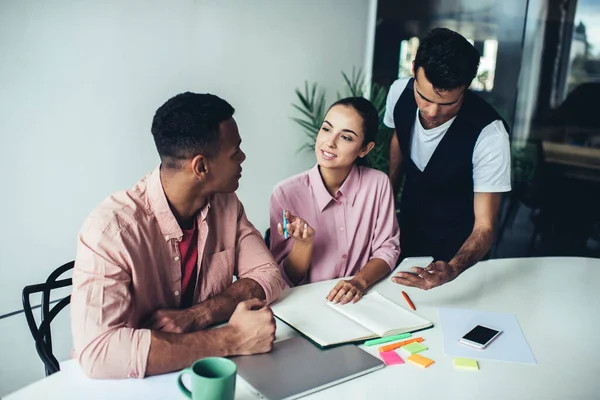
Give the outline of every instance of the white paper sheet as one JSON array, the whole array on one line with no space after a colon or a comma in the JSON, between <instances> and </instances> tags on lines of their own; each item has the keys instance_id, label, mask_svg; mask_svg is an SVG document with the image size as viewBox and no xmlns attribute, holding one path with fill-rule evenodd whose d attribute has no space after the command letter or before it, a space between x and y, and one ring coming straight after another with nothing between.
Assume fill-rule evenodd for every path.
<instances>
[{"instance_id":1,"label":"white paper sheet","mask_svg":"<svg viewBox=\"0 0 600 400\"><path fill-rule=\"evenodd\" d=\"M482 359L531 364L538 364L514 314L500 313L451 308L439 308L439 318L443 335L444 351L446 355L456 357L463 357L475 359ZM503 331L503 333L484 350L480 350L461 344L458 340L477 325L482 325Z\"/></svg>"}]
</instances>

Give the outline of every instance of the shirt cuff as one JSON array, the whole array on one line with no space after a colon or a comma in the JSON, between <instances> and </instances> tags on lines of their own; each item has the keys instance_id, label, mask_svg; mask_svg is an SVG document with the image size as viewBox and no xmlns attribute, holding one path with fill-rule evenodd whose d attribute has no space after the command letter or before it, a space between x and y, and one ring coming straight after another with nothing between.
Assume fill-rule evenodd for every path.
<instances>
[{"instance_id":1,"label":"shirt cuff","mask_svg":"<svg viewBox=\"0 0 600 400\"><path fill-rule=\"evenodd\" d=\"M282 279L278 276L279 272L276 266L273 263L273 270L277 272L277 274L267 271L263 270L256 274L252 273L243 276L242 278L246 278L251 279L257 282L263 289L265 296L267 304L269 304L276 300L279 296L281 292L282 288Z\"/></svg>"},{"instance_id":2,"label":"shirt cuff","mask_svg":"<svg viewBox=\"0 0 600 400\"><path fill-rule=\"evenodd\" d=\"M131 360L135 360L136 365L132 368L130 373L130 377L137 378L144 378L146 374L148 360L151 342L151 331L148 329L139 329L134 331L134 335L138 335L138 347L132 346Z\"/></svg>"},{"instance_id":3,"label":"shirt cuff","mask_svg":"<svg viewBox=\"0 0 600 400\"><path fill-rule=\"evenodd\" d=\"M395 263L397 262L398 256L394 259L391 258L394 256L387 256L382 254L378 254L374 253L370 258L369 261L373 260L374 259L379 259L383 260L387 264L390 269L390 271L393 271L395 267Z\"/></svg>"}]
</instances>

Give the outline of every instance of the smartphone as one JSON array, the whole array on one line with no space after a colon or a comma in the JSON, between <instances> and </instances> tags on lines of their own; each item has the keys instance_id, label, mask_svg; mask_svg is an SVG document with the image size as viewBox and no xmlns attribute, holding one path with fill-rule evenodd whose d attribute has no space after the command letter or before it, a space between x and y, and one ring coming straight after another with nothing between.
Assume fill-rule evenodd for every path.
<instances>
[{"instance_id":1,"label":"smartphone","mask_svg":"<svg viewBox=\"0 0 600 400\"><path fill-rule=\"evenodd\" d=\"M405 272L415 274L415 272L411 269L414 267L418 267L425 268L435 260L431 257L408 257L402 261L394 271L392 276L400 272Z\"/></svg>"},{"instance_id":2,"label":"smartphone","mask_svg":"<svg viewBox=\"0 0 600 400\"><path fill-rule=\"evenodd\" d=\"M470 331L461 338L459 340L460 343L479 349L484 349L488 347L502 332L501 330L497 330L492 328L480 325L478 325Z\"/></svg>"}]
</instances>

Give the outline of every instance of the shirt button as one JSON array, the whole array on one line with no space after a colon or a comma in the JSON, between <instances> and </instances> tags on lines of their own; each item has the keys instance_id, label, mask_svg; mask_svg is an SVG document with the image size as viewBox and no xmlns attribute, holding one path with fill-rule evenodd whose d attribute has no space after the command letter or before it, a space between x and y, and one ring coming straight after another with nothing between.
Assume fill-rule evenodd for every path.
<instances>
[{"instance_id":1,"label":"shirt button","mask_svg":"<svg viewBox=\"0 0 600 400\"><path fill-rule=\"evenodd\" d=\"M169 240L169 236L167 235L164 236L165 241L168 241Z\"/></svg>"},{"instance_id":2,"label":"shirt button","mask_svg":"<svg viewBox=\"0 0 600 400\"><path fill-rule=\"evenodd\" d=\"M347 255L345 254L341 256L343 257L341 258L346 259L347 257Z\"/></svg>"},{"instance_id":3,"label":"shirt button","mask_svg":"<svg viewBox=\"0 0 600 400\"><path fill-rule=\"evenodd\" d=\"M174 256L174 261L178 261L181 259L179 258L181 257L177 256L175 258Z\"/></svg>"},{"instance_id":4,"label":"shirt button","mask_svg":"<svg viewBox=\"0 0 600 400\"><path fill-rule=\"evenodd\" d=\"M340 227L340 231L343 231L344 229L344 227Z\"/></svg>"},{"instance_id":5,"label":"shirt button","mask_svg":"<svg viewBox=\"0 0 600 400\"><path fill-rule=\"evenodd\" d=\"M180 292L179 291L175 291L174 294L175 296L179 296Z\"/></svg>"}]
</instances>

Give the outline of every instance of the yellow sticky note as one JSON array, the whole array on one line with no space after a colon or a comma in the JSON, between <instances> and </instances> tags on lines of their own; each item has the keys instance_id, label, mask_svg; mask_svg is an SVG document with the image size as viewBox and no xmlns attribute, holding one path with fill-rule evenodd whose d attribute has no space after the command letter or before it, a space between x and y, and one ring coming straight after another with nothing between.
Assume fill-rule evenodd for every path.
<instances>
[{"instance_id":1,"label":"yellow sticky note","mask_svg":"<svg viewBox=\"0 0 600 400\"><path fill-rule=\"evenodd\" d=\"M454 357L453 362L455 368L473 370L477 370L479 369L477 361L472 359L464 358L455 358Z\"/></svg>"},{"instance_id":2,"label":"yellow sticky note","mask_svg":"<svg viewBox=\"0 0 600 400\"><path fill-rule=\"evenodd\" d=\"M426 368L433 364L435 362L434 361L426 357L422 356L419 354L414 354L407 358L406 359L406 360L416 365Z\"/></svg>"}]
</instances>

